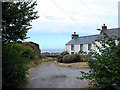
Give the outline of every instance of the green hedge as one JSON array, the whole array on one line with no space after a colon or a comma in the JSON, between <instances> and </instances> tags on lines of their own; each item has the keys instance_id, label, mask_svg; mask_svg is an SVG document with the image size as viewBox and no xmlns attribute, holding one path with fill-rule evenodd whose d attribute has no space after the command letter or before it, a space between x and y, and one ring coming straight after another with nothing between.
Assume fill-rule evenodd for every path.
<instances>
[{"instance_id":1,"label":"green hedge","mask_svg":"<svg viewBox=\"0 0 120 90\"><path fill-rule=\"evenodd\" d=\"M63 62L63 56L70 54L66 51L63 52L58 56L57 61L59 62Z\"/></svg>"},{"instance_id":2,"label":"green hedge","mask_svg":"<svg viewBox=\"0 0 120 90\"><path fill-rule=\"evenodd\" d=\"M18 87L19 84L25 81L26 77L27 74L29 73L27 72L28 70L30 68L25 65L29 63L31 59L34 59L35 54L33 49L29 48L30 47L26 47L22 44L14 43L9 43L5 42L7 43L3 43L2 50L2 84L3 88L6 87L11 87L15 88Z\"/></svg>"},{"instance_id":3,"label":"green hedge","mask_svg":"<svg viewBox=\"0 0 120 90\"><path fill-rule=\"evenodd\" d=\"M63 56L63 62L66 63L70 63L79 62L83 62L83 61L80 56L79 54L75 54L73 55L67 55Z\"/></svg>"}]
</instances>

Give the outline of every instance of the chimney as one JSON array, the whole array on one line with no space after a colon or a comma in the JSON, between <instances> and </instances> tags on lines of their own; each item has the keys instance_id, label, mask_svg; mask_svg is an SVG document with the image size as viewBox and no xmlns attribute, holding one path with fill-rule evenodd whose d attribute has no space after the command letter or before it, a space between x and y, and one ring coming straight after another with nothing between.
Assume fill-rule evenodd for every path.
<instances>
[{"instance_id":1,"label":"chimney","mask_svg":"<svg viewBox=\"0 0 120 90\"><path fill-rule=\"evenodd\" d=\"M77 38L78 38L79 35L78 34L77 35L75 31L73 35L72 33L72 39Z\"/></svg>"},{"instance_id":2,"label":"chimney","mask_svg":"<svg viewBox=\"0 0 120 90\"><path fill-rule=\"evenodd\" d=\"M107 26L105 26L105 23L104 25L103 23L102 30L107 30Z\"/></svg>"}]
</instances>

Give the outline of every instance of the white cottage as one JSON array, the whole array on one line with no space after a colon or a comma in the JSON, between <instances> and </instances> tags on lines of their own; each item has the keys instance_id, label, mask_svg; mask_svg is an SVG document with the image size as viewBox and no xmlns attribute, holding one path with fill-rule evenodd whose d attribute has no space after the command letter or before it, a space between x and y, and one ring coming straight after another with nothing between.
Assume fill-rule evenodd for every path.
<instances>
[{"instance_id":1,"label":"white cottage","mask_svg":"<svg viewBox=\"0 0 120 90\"><path fill-rule=\"evenodd\" d=\"M93 49L97 51L97 49L93 43L91 43L97 41L95 40L100 40L104 39L103 35L100 34L87 36L83 36L79 37L78 33L77 35L75 31L73 35L72 33L72 38L66 45L66 52L67 50L69 54L73 54L77 53L81 50L86 51L88 54L90 49L91 51ZM105 33L107 33L111 38L112 35L116 35L116 36L120 37L120 28L109 29L108 30L106 25L105 27L105 23L103 27L102 25L102 31L103 29Z\"/></svg>"}]
</instances>

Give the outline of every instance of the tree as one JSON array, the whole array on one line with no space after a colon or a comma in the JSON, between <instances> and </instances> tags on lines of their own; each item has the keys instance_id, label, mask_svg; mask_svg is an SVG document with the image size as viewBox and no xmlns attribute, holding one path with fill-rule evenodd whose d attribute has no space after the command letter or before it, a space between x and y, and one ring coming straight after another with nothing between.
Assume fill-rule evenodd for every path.
<instances>
[{"instance_id":1,"label":"tree","mask_svg":"<svg viewBox=\"0 0 120 90\"><path fill-rule=\"evenodd\" d=\"M8 41L6 42L14 41L23 40L28 38L26 34L28 31L28 30L32 28L31 25L32 27L31 23L33 19L34 20L40 17L38 16L37 15L38 11L34 11L35 7L37 4L37 2L32 0L31 2L2 2L2 40L3 42Z\"/></svg>"},{"instance_id":2,"label":"tree","mask_svg":"<svg viewBox=\"0 0 120 90\"><path fill-rule=\"evenodd\" d=\"M86 58L89 60L88 64L90 67L90 71L87 73L86 73L82 71L81 72L82 76L83 77L77 78L82 80L85 79L89 80L95 83L91 84L95 87L92 88L103 88L107 89L118 88L120 89L120 64L119 66L120 62L120 43L118 44L114 41L118 40L116 41L120 42L120 37L117 37L113 35L112 37L108 37L108 35L102 31L100 32L104 35L104 39L106 40L101 41L97 41L103 46L101 47L99 46L95 43L94 43L99 51L100 52L92 51L88 54Z\"/></svg>"}]
</instances>

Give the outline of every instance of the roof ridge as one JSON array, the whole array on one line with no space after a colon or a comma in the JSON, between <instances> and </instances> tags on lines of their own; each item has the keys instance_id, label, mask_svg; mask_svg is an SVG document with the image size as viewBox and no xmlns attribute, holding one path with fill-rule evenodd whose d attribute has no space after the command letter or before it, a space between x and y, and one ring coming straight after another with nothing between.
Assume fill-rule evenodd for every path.
<instances>
[{"instance_id":1,"label":"roof ridge","mask_svg":"<svg viewBox=\"0 0 120 90\"><path fill-rule=\"evenodd\" d=\"M106 30L116 30L120 29L120 28L111 28L109 29Z\"/></svg>"},{"instance_id":2,"label":"roof ridge","mask_svg":"<svg viewBox=\"0 0 120 90\"><path fill-rule=\"evenodd\" d=\"M99 36L101 34L97 34L95 35L83 36L78 37L78 38L85 37L95 36Z\"/></svg>"}]
</instances>

